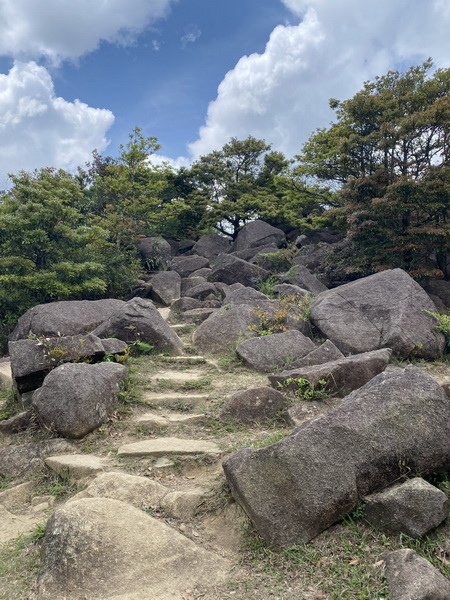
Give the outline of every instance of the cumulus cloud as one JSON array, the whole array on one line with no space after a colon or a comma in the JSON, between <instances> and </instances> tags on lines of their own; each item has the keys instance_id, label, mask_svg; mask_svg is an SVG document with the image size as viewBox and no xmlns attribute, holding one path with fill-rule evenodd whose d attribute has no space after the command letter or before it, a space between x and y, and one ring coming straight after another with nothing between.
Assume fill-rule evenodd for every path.
<instances>
[{"instance_id":1,"label":"cumulus cloud","mask_svg":"<svg viewBox=\"0 0 450 600\"><path fill-rule=\"evenodd\" d=\"M8 172L15 172L19 169L30 170L47 166L53 166L70 170L90 159L93 148L103 151L108 144L105 134L114 121L114 117L111 111L103 109L93 108L78 100L70 102L56 96L51 76L45 68L33 62L26 63L16 62L8 74L0 74L0 188L5 187L7 180L6 176Z\"/></svg>"},{"instance_id":2,"label":"cumulus cloud","mask_svg":"<svg viewBox=\"0 0 450 600\"><path fill-rule=\"evenodd\" d=\"M273 31L263 53L242 57L233 70L229 71L219 86L217 97L209 106L205 124L200 130L198 139L188 146L194 158L219 148L233 136L244 138L249 135L265 139L277 149L291 156L299 152L303 143L317 127L327 126L335 114L327 106L330 97L344 99L352 96L365 81L396 67L419 63L430 56L434 57L437 66L447 66L450 56L448 33L450 26L450 12L447 1L439 0L412 3L408 0L381 0L371 3L363 3L359 0L281 0L292 13L293 24L279 25Z\"/></svg>"},{"instance_id":3,"label":"cumulus cloud","mask_svg":"<svg viewBox=\"0 0 450 600\"><path fill-rule=\"evenodd\" d=\"M61 0L3 0L0 4L0 54L23 60L41 57L45 57L54 64L66 59L75 59L96 49L101 41L125 44L132 42L138 34L155 21L165 16L174 0L81 0L65 2Z\"/></svg>"}]
</instances>

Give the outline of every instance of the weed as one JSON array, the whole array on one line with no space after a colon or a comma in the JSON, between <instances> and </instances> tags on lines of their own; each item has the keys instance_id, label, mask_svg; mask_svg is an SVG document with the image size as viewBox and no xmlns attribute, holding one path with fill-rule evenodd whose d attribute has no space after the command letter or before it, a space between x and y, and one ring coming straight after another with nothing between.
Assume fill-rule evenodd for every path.
<instances>
[{"instance_id":1,"label":"weed","mask_svg":"<svg viewBox=\"0 0 450 600\"><path fill-rule=\"evenodd\" d=\"M11 476L5 476L0 474L0 490L4 490L9 488L10 484L13 479Z\"/></svg>"},{"instance_id":2,"label":"weed","mask_svg":"<svg viewBox=\"0 0 450 600\"><path fill-rule=\"evenodd\" d=\"M139 340L137 340L129 344L130 354L134 356L148 355L154 353L154 346L146 342Z\"/></svg>"},{"instance_id":3,"label":"weed","mask_svg":"<svg viewBox=\"0 0 450 600\"><path fill-rule=\"evenodd\" d=\"M323 401L329 398L330 395L326 388L327 386L327 379L319 379L316 383L312 383L306 379L302 378L291 378L286 379L284 383L278 382L278 386L282 391L291 390L297 398L307 401Z\"/></svg>"},{"instance_id":4,"label":"weed","mask_svg":"<svg viewBox=\"0 0 450 600\"><path fill-rule=\"evenodd\" d=\"M266 439L260 440L255 441L251 443L252 448L262 448L273 444L285 438L291 432L285 431L281 431L277 430L270 434Z\"/></svg>"},{"instance_id":5,"label":"weed","mask_svg":"<svg viewBox=\"0 0 450 600\"><path fill-rule=\"evenodd\" d=\"M135 378L132 374L130 374L122 381L119 393L119 399L122 404L127 404L138 403L142 402L142 397L137 382Z\"/></svg>"},{"instance_id":6,"label":"weed","mask_svg":"<svg viewBox=\"0 0 450 600\"><path fill-rule=\"evenodd\" d=\"M36 495L51 495L60 500L65 499L75 494L78 490L76 483L72 481L67 471L59 474L52 471L48 471L43 474L39 474L35 491Z\"/></svg>"},{"instance_id":7,"label":"weed","mask_svg":"<svg viewBox=\"0 0 450 600\"><path fill-rule=\"evenodd\" d=\"M15 397L14 392L11 388L0 388L0 421L8 419L16 413L18 408L17 402Z\"/></svg>"},{"instance_id":8,"label":"weed","mask_svg":"<svg viewBox=\"0 0 450 600\"><path fill-rule=\"evenodd\" d=\"M450 354L450 315L444 315L430 311L425 310L423 311L436 319L438 323L434 328L444 334L446 345L445 351Z\"/></svg>"},{"instance_id":9,"label":"weed","mask_svg":"<svg viewBox=\"0 0 450 600\"><path fill-rule=\"evenodd\" d=\"M188 381L184 382L181 386L184 390L188 391L197 390L211 389L211 379L206 377L193 381Z\"/></svg>"},{"instance_id":10,"label":"weed","mask_svg":"<svg viewBox=\"0 0 450 600\"><path fill-rule=\"evenodd\" d=\"M280 283L277 277L271 276L266 279L266 280L261 282L257 287L258 291L264 294L269 298L275 299L278 296L274 290L274 286Z\"/></svg>"}]
</instances>

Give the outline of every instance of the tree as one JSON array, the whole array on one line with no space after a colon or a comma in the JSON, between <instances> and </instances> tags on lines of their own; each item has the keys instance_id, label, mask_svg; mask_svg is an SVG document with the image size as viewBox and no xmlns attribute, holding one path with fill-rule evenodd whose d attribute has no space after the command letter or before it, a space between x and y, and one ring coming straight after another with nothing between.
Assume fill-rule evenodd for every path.
<instances>
[{"instance_id":1,"label":"tree","mask_svg":"<svg viewBox=\"0 0 450 600\"><path fill-rule=\"evenodd\" d=\"M19 315L33 305L54 300L74 298L97 297L104 293L107 284L103 276L104 270L95 250L95 243L106 233L99 228L88 228L77 205L83 203L83 192L77 181L70 175L61 170L43 169L32 174L21 172L17 175L10 175L13 185L12 190L0 196L0 320L3 325L12 324Z\"/></svg>"},{"instance_id":2,"label":"tree","mask_svg":"<svg viewBox=\"0 0 450 600\"><path fill-rule=\"evenodd\" d=\"M404 73L393 71L366 84L353 98L342 102L333 99L330 104L336 110L337 120L329 129L318 130L305 145L300 159L303 163L303 171L339 190L338 198L342 206L331 211L331 216L347 230L347 238L342 250L348 263L345 268L348 275L355 276L393 267L402 267L415 277L443 276L449 279L450 225L449 217L450 85L450 69L436 71L431 75L432 62L427 60L423 65L412 67Z\"/></svg>"},{"instance_id":3,"label":"tree","mask_svg":"<svg viewBox=\"0 0 450 600\"><path fill-rule=\"evenodd\" d=\"M194 163L189 171L190 184L193 190L189 195L189 202L194 204L203 215L201 225L205 230L212 227L234 239L244 224L259 217L264 218L272 213L277 202L276 192L274 188L274 177L282 172L288 164L285 158L280 152L269 152L270 146L264 141L250 136L244 140L233 138L219 150L202 157Z\"/></svg>"}]
</instances>

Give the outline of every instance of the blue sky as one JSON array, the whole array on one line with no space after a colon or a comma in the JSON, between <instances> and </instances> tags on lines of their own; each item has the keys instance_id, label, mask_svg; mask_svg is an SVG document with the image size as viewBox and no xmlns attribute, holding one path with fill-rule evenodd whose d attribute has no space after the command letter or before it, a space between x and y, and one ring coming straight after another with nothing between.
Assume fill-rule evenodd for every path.
<instances>
[{"instance_id":1,"label":"blue sky","mask_svg":"<svg viewBox=\"0 0 450 600\"><path fill-rule=\"evenodd\" d=\"M328 108L329 97L350 98L365 81L392 69L420 63L431 55L437 67L450 67L450 2L446 0L380 0L370 3L354 0L143 0L0 0L0 188L7 186L6 173L49 166L73 169L89 160L93 148L114 156L134 126L141 126L145 135L158 137L163 147L160 153L175 165L185 164L225 144L233 135L241 139L251 135L263 138L291 158L316 127L327 126L334 115Z\"/></svg>"}]
</instances>

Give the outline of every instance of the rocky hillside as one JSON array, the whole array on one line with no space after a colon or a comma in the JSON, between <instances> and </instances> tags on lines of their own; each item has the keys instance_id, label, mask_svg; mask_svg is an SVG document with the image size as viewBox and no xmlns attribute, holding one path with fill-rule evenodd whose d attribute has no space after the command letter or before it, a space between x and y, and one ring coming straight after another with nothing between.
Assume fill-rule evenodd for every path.
<instances>
[{"instance_id":1,"label":"rocky hillside","mask_svg":"<svg viewBox=\"0 0 450 600\"><path fill-rule=\"evenodd\" d=\"M162 239L145 239L140 250L150 263L166 269L149 273L127 302L115 300L59 302L35 307L22 316L9 343L9 355L0 362L3 404L0 425L0 599L131 600L313 599L450 598L449 494L450 448L450 371L444 355L445 340L432 313L445 313L450 302L445 283L435 282L431 296L399 268L329 289L321 267L327 243L298 242L299 249L285 248L284 233L260 221L245 226L232 247L217 236L206 236L192 246L172 248Z\"/></svg>"}]
</instances>

